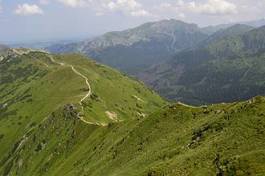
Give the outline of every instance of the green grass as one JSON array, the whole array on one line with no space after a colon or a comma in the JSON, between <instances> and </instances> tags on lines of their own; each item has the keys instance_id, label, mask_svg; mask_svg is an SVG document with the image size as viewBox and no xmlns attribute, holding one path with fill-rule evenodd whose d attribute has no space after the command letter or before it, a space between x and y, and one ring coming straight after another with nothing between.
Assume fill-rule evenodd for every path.
<instances>
[{"instance_id":1,"label":"green grass","mask_svg":"<svg viewBox=\"0 0 265 176\"><path fill-rule=\"evenodd\" d=\"M91 61L88 62L86 57L82 57L77 55L65 55L63 56L57 56L56 60L71 64L89 79L89 82L91 85L93 96L94 98L88 100L84 103L86 120L90 121L94 121L104 123L111 122L111 119L109 119L105 112L108 111L115 112L117 115L119 120L124 120L132 118L138 118L141 116L136 112L142 113L147 115L156 109L163 104L164 104L164 100L155 93L144 86L143 84L129 78L121 74L117 71L106 66L101 65ZM142 100L138 100L136 97L140 98Z\"/></svg>"},{"instance_id":2,"label":"green grass","mask_svg":"<svg viewBox=\"0 0 265 176\"><path fill-rule=\"evenodd\" d=\"M78 116L80 109L79 101L82 96L86 94L84 80L73 72L70 67L52 63L44 53L33 52L1 63L0 69L2 77L0 111L0 175L44 176L59 175L74 176L78 175L100 176L104 175L113 176L160 176L164 175L173 176L194 175L198 176L213 175L265 175L265 158L264 141L265 127L265 98L257 97L248 101L228 104L219 104L201 107L190 107L179 104L167 105L161 98L138 82L122 75L118 72L107 67L97 64L78 55L59 55L53 57L58 61L72 65L88 78L92 87L93 97L83 102L86 121L101 123L106 123L106 126L90 125L83 122ZM113 121L106 116L106 111L116 112L121 122ZM145 118L138 114L145 113Z\"/></svg>"},{"instance_id":3,"label":"green grass","mask_svg":"<svg viewBox=\"0 0 265 176\"><path fill-rule=\"evenodd\" d=\"M154 113L148 118L130 120L125 122L112 124L106 127L102 127L90 125L86 125L76 118L74 114L75 110L69 110L67 106L63 109L58 109L46 122L42 124L33 132L28 137L26 142L17 153L11 154L12 162L10 171L10 175L96 175L133 175L131 176L146 175L215 175L222 173L225 175L265 175L265 169L264 131L265 123L264 119L265 115L265 98L258 97L249 101L237 103L215 105L207 107L197 108L191 108L180 105L173 105L165 107L161 110ZM45 140L45 147L37 147ZM19 161L24 163L18 167Z\"/></svg>"},{"instance_id":4,"label":"green grass","mask_svg":"<svg viewBox=\"0 0 265 176\"><path fill-rule=\"evenodd\" d=\"M26 133L37 127L49 116L57 110L67 104L71 104L81 112L79 101L85 96L87 87L83 78L74 73L69 66L61 66L55 63L51 62L47 54L39 52L30 52L30 53L15 57L14 56L6 57L0 64L0 73L1 77L0 92L0 142L1 146L0 151L1 168L8 154L12 149ZM69 55L59 56L52 56L57 60L72 65L88 78L91 85L93 94L92 98L88 98L83 104L85 112L85 120L95 123L107 124L114 122L106 115L105 111L116 112L119 120L123 120L135 118L141 118L135 111L147 114L165 104L166 102L156 94L143 86L141 83L130 79L116 71L107 67L98 64L79 55ZM145 101L143 103L132 97L135 95L140 97ZM115 79L112 84L111 79Z\"/></svg>"}]
</instances>

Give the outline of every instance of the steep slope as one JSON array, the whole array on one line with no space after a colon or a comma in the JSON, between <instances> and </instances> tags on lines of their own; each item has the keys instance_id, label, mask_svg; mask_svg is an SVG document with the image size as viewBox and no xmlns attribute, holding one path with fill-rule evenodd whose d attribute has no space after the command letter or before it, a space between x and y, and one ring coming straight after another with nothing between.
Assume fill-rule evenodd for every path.
<instances>
[{"instance_id":1,"label":"steep slope","mask_svg":"<svg viewBox=\"0 0 265 176\"><path fill-rule=\"evenodd\" d=\"M265 47L265 27L261 27L250 31L240 35L236 35L232 37L223 37L215 42L211 42L207 45L196 49L182 52L176 55L175 58L163 64L154 66L143 74L139 75L139 78L143 80L148 84L155 89L162 95L168 98L183 101L188 103L197 104L224 102L228 102L247 99L257 95L265 95L265 81L264 77L265 71L265 64L264 59L265 55L264 51Z\"/></svg>"},{"instance_id":2,"label":"steep slope","mask_svg":"<svg viewBox=\"0 0 265 176\"><path fill-rule=\"evenodd\" d=\"M53 55L42 52L23 49L15 50L11 49L8 54L0 62L0 146L1 144L0 153L1 169L5 161L9 160L8 153L16 151L27 139L27 135L32 133L36 129L43 124L45 124L54 113L66 105L76 112L76 121L83 125L106 126L110 123L115 123L135 118L141 119L162 106L165 102L158 95L146 88L140 83L129 78L112 69L89 60L86 57L78 55Z\"/></svg>"},{"instance_id":3,"label":"steep slope","mask_svg":"<svg viewBox=\"0 0 265 176\"><path fill-rule=\"evenodd\" d=\"M168 106L146 118L113 124L105 127L87 125L78 120L76 111L67 106L50 115L47 120L25 136L14 148L9 154L9 158L3 161L2 173L12 175L65 175L69 176L84 175L99 176L106 175L153 176L166 175L170 176L195 175L265 175L264 129L265 125L265 98L258 97L246 102L216 105L207 107L192 107L181 104Z\"/></svg>"},{"instance_id":4,"label":"steep slope","mask_svg":"<svg viewBox=\"0 0 265 176\"><path fill-rule=\"evenodd\" d=\"M68 52L81 52L95 59L100 62L119 69L125 72L133 74L137 73L140 70L148 66L168 59L177 52L194 46L199 42L206 38L206 37L195 24L189 24L175 20L163 20L157 22L147 23L135 28L119 32L111 32L92 40L66 45L57 45L47 48L49 51L57 53Z\"/></svg>"},{"instance_id":5,"label":"steep slope","mask_svg":"<svg viewBox=\"0 0 265 176\"><path fill-rule=\"evenodd\" d=\"M258 28L245 33L245 34L232 37L228 39L223 39L216 42L208 46L207 46L211 52L211 54L215 56L228 57L234 57L242 55L248 55L246 56L262 53L264 52L265 44L265 25L264 27Z\"/></svg>"}]
</instances>

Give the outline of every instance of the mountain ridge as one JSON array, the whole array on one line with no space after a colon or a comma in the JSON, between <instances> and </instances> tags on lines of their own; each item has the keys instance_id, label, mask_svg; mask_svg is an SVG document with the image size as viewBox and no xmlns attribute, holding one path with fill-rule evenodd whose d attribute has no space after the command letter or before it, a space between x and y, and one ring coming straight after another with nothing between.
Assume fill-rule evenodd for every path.
<instances>
[{"instance_id":1,"label":"mountain ridge","mask_svg":"<svg viewBox=\"0 0 265 176\"><path fill-rule=\"evenodd\" d=\"M195 46L199 42L206 38L206 35L202 33L197 25L191 24L176 20L162 20L162 21L146 23L135 28L117 32L110 32L92 40L90 40L75 44L51 46L48 50L55 53L68 52L78 52L94 58L98 61L107 65L109 65L125 72L134 74L148 66L168 59L174 55L178 51Z\"/></svg>"},{"instance_id":2,"label":"mountain ridge","mask_svg":"<svg viewBox=\"0 0 265 176\"><path fill-rule=\"evenodd\" d=\"M56 175L60 174L69 175L85 174L92 175L103 175L107 174L120 175L161 175L165 174L171 176L187 174L194 175L212 175L220 173L227 174L236 174L240 173L261 174L265 173L264 162L265 154L263 148L264 142L263 138L264 130L264 111L265 101L264 97L256 97L247 101L228 104L223 104L199 107L192 107L181 104L175 104L164 107L163 109L152 114L150 117L139 120L135 120L111 124L107 127L102 127L90 125L86 125L77 120L74 110L69 109L68 105L57 111L46 121L37 128L32 133L27 135L27 140L22 144L15 148L15 152L10 153L10 159L4 166L4 170L6 174L34 175ZM57 139L59 134L66 134L59 142ZM34 161L31 165L28 161Z\"/></svg>"},{"instance_id":3,"label":"mountain ridge","mask_svg":"<svg viewBox=\"0 0 265 176\"><path fill-rule=\"evenodd\" d=\"M0 61L0 91L0 141L1 145L0 154L0 159L1 163L0 170L1 174L7 172L3 163L10 162L10 153L16 153L27 140L29 135L40 126L49 122L50 117L56 112L66 108L65 113L75 117L76 122L86 125L105 127L112 123L116 123L129 120L133 118L140 119L167 103L154 92L148 89L138 82L129 78L115 70L96 63L83 56L77 55L53 55L40 51L36 51L29 49L11 49L8 54Z\"/></svg>"},{"instance_id":4,"label":"mountain ridge","mask_svg":"<svg viewBox=\"0 0 265 176\"><path fill-rule=\"evenodd\" d=\"M109 32L93 39L85 40L81 42L77 42L68 44L56 44L46 48L49 51L56 53L70 53L74 52L81 53L93 58L97 61L115 68L130 75L135 76L140 72L142 72L148 67L169 60L179 52L190 49L202 45L209 36L213 36L219 34L220 39L222 36L222 31L225 31L238 23L226 24L222 25L203 27L198 27L198 25L192 23L188 23L173 19L168 20L163 20L145 23L139 26L122 31ZM242 31L261 26L265 24L264 20L257 20L259 21L240 22ZM243 25L249 26L244 28L243 30ZM233 31L230 31L232 37ZM236 29L234 34L237 34Z\"/></svg>"},{"instance_id":5,"label":"mountain ridge","mask_svg":"<svg viewBox=\"0 0 265 176\"><path fill-rule=\"evenodd\" d=\"M226 39L230 37L232 37L243 34L250 31L254 29L254 27L248 25L242 24L235 24L231 26L224 29L221 29L208 37L207 39L201 42L201 44L197 44L199 45L195 47L204 47L209 45L222 39Z\"/></svg>"},{"instance_id":6,"label":"mountain ridge","mask_svg":"<svg viewBox=\"0 0 265 176\"><path fill-rule=\"evenodd\" d=\"M181 52L175 56L175 58L162 64L154 66L145 72L138 75L138 78L143 80L162 95L170 99L183 101L187 103L198 104L226 102L245 99L245 100L257 95L264 95L263 88L263 76L264 71L262 67L264 54L264 38L265 34L264 27L259 27L261 28L251 30L241 34L226 38L223 37L219 40L208 45L199 47L194 49Z\"/></svg>"},{"instance_id":7,"label":"mountain ridge","mask_svg":"<svg viewBox=\"0 0 265 176\"><path fill-rule=\"evenodd\" d=\"M53 55L45 52L28 49L12 49L0 62L0 73L2 77L0 87L0 144L0 175L32 175L36 176L65 175L69 176L84 175L99 176L106 175L153 176L166 175L170 176L193 175L235 175L243 173L261 175L265 173L264 161L265 155L264 147L265 121L265 98L260 96L245 101L210 105L197 106L187 105L181 102L170 104L142 84L123 75L114 69L97 63L79 54Z\"/></svg>"}]
</instances>

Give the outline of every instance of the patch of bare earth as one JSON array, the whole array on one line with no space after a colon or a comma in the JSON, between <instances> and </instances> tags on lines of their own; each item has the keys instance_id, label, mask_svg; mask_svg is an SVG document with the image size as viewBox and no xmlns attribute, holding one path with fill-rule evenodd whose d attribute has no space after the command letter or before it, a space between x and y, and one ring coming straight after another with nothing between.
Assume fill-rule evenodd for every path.
<instances>
[{"instance_id":1,"label":"patch of bare earth","mask_svg":"<svg viewBox=\"0 0 265 176\"><path fill-rule=\"evenodd\" d=\"M105 112L109 119L114 120L112 121L118 122L119 121L118 116L115 112L107 111Z\"/></svg>"}]
</instances>

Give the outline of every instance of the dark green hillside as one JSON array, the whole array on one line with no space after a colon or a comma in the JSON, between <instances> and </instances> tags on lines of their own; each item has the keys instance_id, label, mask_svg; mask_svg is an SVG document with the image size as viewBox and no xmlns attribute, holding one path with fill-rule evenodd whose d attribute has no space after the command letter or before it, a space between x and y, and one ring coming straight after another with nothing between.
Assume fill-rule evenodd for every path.
<instances>
[{"instance_id":1,"label":"dark green hillside","mask_svg":"<svg viewBox=\"0 0 265 176\"><path fill-rule=\"evenodd\" d=\"M259 97L243 102L197 107L190 106L180 103L169 105L153 92L146 88L141 84L124 76L112 69L89 60L81 55L53 55L43 52L24 49L10 50L0 63L1 79L0 90L0 175L7 176L45 176L58 175L75 176L79 175L84 176L120 175L143 176L224 175L265 175L264 131L265 127L265 98ZM258 75L250 74L256 77L250 78L256 80Z\"/></svg>"},{"instance_id":2,"label":"dark green hillside","mask_svg":"<svg viewBox=\"0 0 265 176\"><path fill-rule=\"evenodd\" d=\"M216 42L208 46L210 52L214 55L220 57L232 57L250 55L259 54L264 52L265 44L265 27L260 27L262 28L255 29L245 33L245 34L232 37L228 39L223 39Z\"/></svg>"},{"instance_id":3,"label":"dark green hillside","mask_svg":"<svg viewBox=\"0 0 265 176\"><path fill-rule=\"evenodd\" d=\"M241 24L234 24L236 25L232 25L232 26L225 29L218 30L218 31L211 35L205 40L200 43L197 47L204 47L208 45L212 44L219 41L220 40L231 38L233 38L235 36L243 34L254 29L253 27L247 25Z\"/></svg>"},{"instance_id":4,"label":"dark green hillside","mask_svg":"<svg viewBox=\"0 0 265 176\"><path fill-rule=\"evenodd\" d=\"M188 51L184 51L178 54L171 60L162 64L154 66L145 72L138 75L139 78L143 80L162 95L168 98L194 104L205 104L223 102L229 102L248 99L254 96L261 95L265 95L265 57L264 53L265 45L265 27L252 30L240 35L230 36L231 31L235 32L235 28L237 27L239 34L242 28L242 26L235 26L222 32L222 34L227 33L229 37L222 37L218 39L218 35L216 34L217 38L212 37L207 41L213 41L202 47Z\"/></svg>"},{"instance_id":5,"label":"dark green hillside","mask_svg":"<svg viewBox=\"0 0 265 176\"><path fill-rule=\"evenodd\" d=\"M265 167L264 132L265 126L265 98L258 97L245 102L217 105L206 107L191 107L180 104L168 106L154 113L149 118L136 119L125 122L111 124L106 127L87 125L78 119L76 110L69 105L59 108L45 121L23 137L14 147L5 161L1 172L10 175L78 175L100 176L105 175L129 175L158 176L165 175L170 176L197 175L265 175Z\"/></svg>"}]
</instances>

